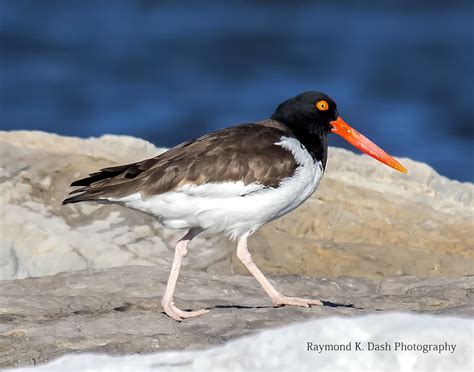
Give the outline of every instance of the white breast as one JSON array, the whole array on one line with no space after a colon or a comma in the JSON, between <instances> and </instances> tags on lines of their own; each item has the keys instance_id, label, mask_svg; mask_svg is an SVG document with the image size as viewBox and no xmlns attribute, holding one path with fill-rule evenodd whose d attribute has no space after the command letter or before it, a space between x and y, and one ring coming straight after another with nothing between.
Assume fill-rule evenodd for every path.
<instances>
[{"instance_id":1,"label":"white breast","mask_svg":"<svg viewBox=\"0 0 474 372\"><path fill-rule=\"evenodd\" d=\"M323 174L323 168L320 162L314 162L311 156L296 138L281 137L281 141L276 144L290 151L294 156L298 166L292 176L284 179L276 189L256 183L245 185L242 181L236 182L218 183L198 185L183 185L179 189L144 199L139 192L124 198L109 200L154 215L167 227L175 229L198 227L215 232L221 232L233 238L237 238L246 233L252 233L262 225L279 217L291 211L303 203L315 191Z\"/></svg>"}]
</instances>

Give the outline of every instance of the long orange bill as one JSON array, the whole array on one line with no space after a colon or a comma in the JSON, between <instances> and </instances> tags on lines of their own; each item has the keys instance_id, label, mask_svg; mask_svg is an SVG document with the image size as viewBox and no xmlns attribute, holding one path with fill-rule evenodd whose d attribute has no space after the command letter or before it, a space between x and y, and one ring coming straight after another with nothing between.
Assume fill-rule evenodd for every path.
<instances>
[{"instance_id":1,"label":"long orange bill","mask_svg":"<svg viewBox=\"0 0 474 372\"><path fill-rule=\"evenodd\" d=\"M407 173L407 170L404 166L367 138L348 125L340 116L336 120L329 123L333 126L332 132L341 136L351 144L363 152L383 163L403 173Z\"/></svg>"}]
</instances>

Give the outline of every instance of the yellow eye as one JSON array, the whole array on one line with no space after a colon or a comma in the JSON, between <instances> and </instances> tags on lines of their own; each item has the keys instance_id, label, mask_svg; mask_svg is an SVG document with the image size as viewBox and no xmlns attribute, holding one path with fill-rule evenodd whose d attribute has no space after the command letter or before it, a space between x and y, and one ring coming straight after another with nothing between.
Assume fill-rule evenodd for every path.
<instances>
[{"instance_id":1,"label":"yellow eye","mask_svg":"<svg viewBox=\"0 0 474 372\"><path fill-rule=\"evenodd\" d=\"M317 102L316 105L315 105L318 110L323 111L324 111L328 110L329 106L326 100L321 100Z\"/></svg>"}]
</instances>

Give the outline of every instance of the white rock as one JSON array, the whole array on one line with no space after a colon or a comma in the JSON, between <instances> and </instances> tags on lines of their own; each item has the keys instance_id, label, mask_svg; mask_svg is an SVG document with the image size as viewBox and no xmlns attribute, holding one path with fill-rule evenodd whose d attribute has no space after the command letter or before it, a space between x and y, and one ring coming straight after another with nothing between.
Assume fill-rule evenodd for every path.
<instances>
[{"instance_id":1,"label":"white rock","mask_svg":"<svg viewBox=\"0 0 474 372\"><path fill-rule=\"evenodd\" d=\"M19 368L15 372L38 371L60 372L67 371L125 372L148 371L314 371L401 371L405 372L418 371L472 371L474 367L473 361L474 339L474 323L473 319L412 314L387 313L382 315L372 315L361 317L331 317L271 330L266 330L258 334L232 341L222 346L203 351L185 352L167 352L145 355L135 355L118 357L96 354L67 355L45 365L34 368ZM344 345L345 351L308 351L308 343L326 345ZM379 345L389 345L390 350L381 351L369 350L369 342ZM427 350L441 346L446 349L442 351ZM417 345L418 351L410 351L411 345ZM356 342L360 342L361 351L356 349Z\"/></svg>"}]
</instances>

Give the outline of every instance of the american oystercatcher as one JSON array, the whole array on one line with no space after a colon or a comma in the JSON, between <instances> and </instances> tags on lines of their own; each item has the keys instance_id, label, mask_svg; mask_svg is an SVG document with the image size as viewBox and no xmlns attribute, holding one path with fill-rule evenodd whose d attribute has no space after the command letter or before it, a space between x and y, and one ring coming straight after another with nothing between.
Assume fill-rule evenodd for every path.
<instances>
[{"instance_id":1,"label":"american oystercatcher","mask_svg":"<svg viewBox=\"0 0 474 372\"><path fill-rule=\"evenodd\" d=\"M209 310L183 311L174 304L173 297L182 260L192 239L201 232L222 233L237 241L237 256L270 297L274 306L292 305L301 306L322 305L318 300L284 296L274 288L254 263L247 247L247 238L261 226L280 217L296 208L312 195L324 173L327 159L327 134L336 133L365 153L399 171L406 173L406 168L365 137L352 128L339 116L336 103L324 93L312 91L300 94L280 104L270 119L235 126L214 132L181 144L153 158L130 164L105 168L71 184L80 188L73 190L63 204L82 202L114 203L153 215L166 227L172 229L186 229L187 233L177 242L172 266L162 303L165 313L173 319L180 320L205 314Z\"/></svg>"}]
</instances>

